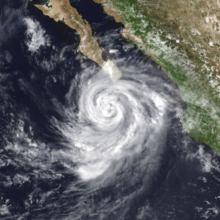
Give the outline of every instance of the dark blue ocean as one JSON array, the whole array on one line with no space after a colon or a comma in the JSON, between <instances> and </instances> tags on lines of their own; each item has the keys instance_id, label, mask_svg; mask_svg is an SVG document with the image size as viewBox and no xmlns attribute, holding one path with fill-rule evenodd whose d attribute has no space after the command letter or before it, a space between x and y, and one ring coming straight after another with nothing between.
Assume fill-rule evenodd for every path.
<instances>
[{"instance_id":1,"label":"dark blue ocean","mask_svg":"<svg viewBox=\"0 0 220 220\"><path fill-rule=\"evenodd\" d=\"M132 159L126 158L120 161L120 167L115 160L112 167L116 167L111 175L111 169L107 169L106 179L102 182L102 177L86 181L81 179L74 170L78 167L77 150L73 160L71 156L72 148L71 135L67 137L66 125L72 121L75 128L82 107L79 102L85 82L100 80L97 74L101 71L101 67L93 61L86 58L77 50L80 42L79 34L61 22L56 22L52 19L43 15L42 12L26 1L20 0L2 0L0 5L0 141L0 219L39 220L70 220L80 219L91 220L123 220L175 220L220 219L220 157L214 153L209 146L194 139L184 130L180 121L182 116L177 117L176 109L186 110L187 106L181 98L178 87L166 74L159 65L143 54L138 47L122 38L123 25L104 13L102 5L97 4L90 0L84 0L70 1L72 6L76 8L83 18L88 21L92 29L94 37L100 46L104 48L103 59L115 60L118 67L124 74L121 80L134 86L147 76L146 85L156 93L174 100L165 114L160 132L153 136L150 129L146 135L146 139L153 137L151 148L142 148L141 152L133 154ZM151 101L148 101L145 109L149 116L158 113L151 109ZM138 103L142 95L137 92L133 94ZM128 125L133 117L128 117L126 122ZM45 1L33 1L42 5ZM89 122L84 122L85 126L89 127ZM129 149L136 149L134 145Z\"/></svg>"}]
</instances>

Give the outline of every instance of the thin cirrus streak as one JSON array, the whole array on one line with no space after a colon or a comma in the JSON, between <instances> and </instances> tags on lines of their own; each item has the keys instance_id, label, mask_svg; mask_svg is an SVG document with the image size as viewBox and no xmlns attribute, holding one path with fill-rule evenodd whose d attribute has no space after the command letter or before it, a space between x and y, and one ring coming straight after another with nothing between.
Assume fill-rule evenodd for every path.
<instances>
[{"instance_id":1,"label":"thin cirrus streak","mask_svg":"<svg viewBox=\"0 0 220 220\"><path fill-rule=\"evenodd\" d=\"M165 139L166 129L169 123L169 118L166 112L175 110L177 114L181 114L182 109L178 103L170 94L177 93L177 89L165 82L161 76L149 76L148 72L152 67L149 66L149 69L142 72L135 72L128 71L128 67L122 67L123 77L113 83L103 70L92 76L86 76L86 73L81 75L79 98L77 102L78 107L78 111L73 110L72 106L61 108L61 113L65 119L65 123L53 121L54 126L59 130L68 142L70 149L66 154L78 165L73 169L82 181L86 181L93 180L97 178L101 181L105 180L132 163L133 158L140 154L146 154L142 162L143 167L153 155L162 152L163 144L161 144ZM76 99L76 95L71 88L66 96L67 103L72 103L72 99Z\"/></svg>"}]
</instances>

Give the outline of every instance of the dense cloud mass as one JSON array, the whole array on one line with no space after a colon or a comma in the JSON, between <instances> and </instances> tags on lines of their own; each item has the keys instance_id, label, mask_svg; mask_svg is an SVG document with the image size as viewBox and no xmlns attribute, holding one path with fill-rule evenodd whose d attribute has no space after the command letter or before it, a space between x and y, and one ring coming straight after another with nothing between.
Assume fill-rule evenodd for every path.
<instances>
[{"instance_id":1,"label":"dense cloud mass","mask_svg":"<svg viewBox=\"0 0 220 220\"><path fill-rule=\"evenodd\" d=\"M9 0L3 7L3 17L8 26L2 25L0 31L4 30L8 33L0 37L0 101L1 125L0 136L1 140L0 161L0 218L25 220L34 219L72 220L83 219L94 220L120 219L139 220L184 219L218 219L220 213L218 189L220 185L220 161L218 156L212 153L209 147L190 138L182 127L180 120L184 118L185 105L181 99L179 89L167 76L158 65L142 54L138 47L121 39L122 27L101 12L105 17L101 23L94 22L93 26L97 28L108 26L108 20L115 25L98 32L96 39L105 49L103 55L116 62L118 68L123 74L122 79L112 82L108 74L95 63L77 52L79 37L76 31L64 27L61 36L52 27L58 25L42 15L33 7L20 2L14 5ZM71 35L71 46L66 45L60 40ZM13 11L9 17L8 10Z\"/></svg>"},{"instance_id":2,"label":"dense cloud mass","mask_svg":"<svg viewBox=\"0 0 220 220\"><path fill-rule=\"evenodd\" d=\"M91 77L88 70L82 73L78 82L73 81L69 91L66 95L67 106L56 106L60 114L65 118L64 123L54 120L52 123L62 134L68 141L69 146L73 161L78 163L75 171L82 180L89 180L99 177L99 181L104 178L109 178L120 170L125 166L129 166L132 162L134 157L138 157L140 153L145 156L142 162L144 168L154 153L163 151L163 146L166 141L166 131L171 123L167 112L176 111L181 112L181 108L176 100L172 98L171 94L176 95L176 91L166 82L154 74L156 71L153 66L147 65L142 69L139 62L139 69L135 68L136 61L130 64L123 62L125 66L120 68L123 72L123 77L116 82L112 82L107 74L100 70ZM76 95L72 87L76 87L78 84L79 96L78 100L76 100ZM75 110L72 99L76 101L77 112Z\"/></svg>"}]
</instances>

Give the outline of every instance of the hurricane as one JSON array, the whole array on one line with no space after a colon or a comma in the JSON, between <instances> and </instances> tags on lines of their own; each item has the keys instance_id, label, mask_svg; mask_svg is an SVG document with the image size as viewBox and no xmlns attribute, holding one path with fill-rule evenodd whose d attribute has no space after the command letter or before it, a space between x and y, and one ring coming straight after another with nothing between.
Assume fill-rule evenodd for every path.
<instances>
[{"instance_id":1,"label":"hurricane","mask_svg":"<svg viewBox=\"0 0 220 220\"><path fill-rule=\"evenodd\" d=\"M163 151L163 143L169 121L168 112L175 109L175 104L177 104L170 95L176 91L166 83L163 83L163 88L157 86L162 84L162 78L147 75L150 69L142 72L126 67L130 70L122 69L123 77L115 82L112 82L110 78L104 71L100 71L96 74L89 77L85 74L80 77L79 97L75 104L72 100L76 100L74 91L71 86L66 96L66 106L55 105L55 107L63 117L65 122L61 123L55 120L52 123L68 141L68 145L70 150L69 155L76 164L76 168L73 169L82 181L86 181L98 179L98 182L106 181L122 169L126 169L127 166L131 165L133 160L141 154L143 158L141 163L144 168L152 156L158 151ZM176 111L181 110L176 105ZM72 86L76 86L73 80Z\"/></svg>"},{"instance_id":2,"label":"hurricane","mask_svg":"<svg viewBox=\"0 0 220 220\"><path fill-rule=\"evenodd\" d=\"M169 72L166 73L160 65L144 54L142 48L123 38L124 26L103 12L103 6L89 1L75 1L77 9L89 21L94 39L101 48L102 66L84 55L80 50L80 35L65 24L65 20L56 22L41 13L31 4L12 2L4 6L3 19L7 25L0 26L3 33L0 38L0 141L0 219L18 220L162 220L219 219L220 196L218 191L220 184L220 158L205 144L190 137L184 128L182 123L188 116L188 104L183 101L185 94L177 85ZM84 8L89 11L95 12L96 16L83 12ZM195 117L198 106L191 104L194 108ZM195 123L188 122L189 128ZM158 54L159 59L164 58ZM19 4L23 7L21 11Z\"/></svg>"},{"instance_id":3,"label":"hurricane","mask_svg":"<svg viewBox=\"0 0 220 220\"><path fill-rule=\"evenodd\" d=\"M77 177L72 186L72 187L91 201L91 195L100 195L100 189L115 186L118 191L121 191L113 201L120 199L120 207L128 203L127 199L131 200L138 196L136 187L139 183L139 193L143 192L153 184L151 178L156 175L161 166L161 160L166 147L167 137L167 132L170 128L172 119L182 117L184 107L181 105L179 92L176 86L167 81L160 69L157 65L145 64L140 61L137 69L138 59L133 59L133 61L128 63L124 62L117 64L124 75L114 83L104 70L83 71L72 79L68 91L65 96L65 103L60 103L57 99L53 99L53 103L51 106L58 116L50 118L51 129L60 136L59 141L64 147L54 153L55 157L59 159L64 164L69 160L68 171ZM102 203L108 204L108 210L103 219L119 208L107 198L103 198L100 202L100 208L96 203L96 208L100 209L99 214L103 211ZM74 219L81 219L85 214L85 208L83 209L73 205ZM132 191L127 192L127 186L128 184ZM91 216L92 208L87 214ZM124 199L120 196L125 192ZM126 187L121 189L122 184Z\"/></svg>"}]
</instances>

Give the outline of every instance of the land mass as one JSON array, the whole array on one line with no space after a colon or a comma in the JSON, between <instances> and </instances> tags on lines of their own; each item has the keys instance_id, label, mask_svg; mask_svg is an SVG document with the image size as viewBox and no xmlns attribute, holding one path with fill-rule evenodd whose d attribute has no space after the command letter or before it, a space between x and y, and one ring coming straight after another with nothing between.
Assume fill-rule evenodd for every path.
<instances>
[{"instance_id":1,"label":"land mass","mask_svg":"<svg viewBox=\"0 0 220 220\"><path fill-rule=\"evenodd\" d=\"M121 22L125 27L122 34L124 38L136 44L142 49L143 53L158 63L173 81L178 85L183 99L187 104L187 108L184 119L181 120L183 126L190 136L207 144L217 153L220 154L220 51L220 4L219 0L212 0L208 1L200 0L150 0L146 1L136 0L92 0L95 2L103 5L105 11L108 15L113 16L116 22ZM122 75L113 61L108 60L106 63L102 58L102 50L93 37L89 23L82 19L75 8L70 5L69 0L62 0L60 1L53 0L42 6L34 5L56 21L60 20L65 22L65 24L74 29L79 33L81 40L79 50L89 58L93 60L106 70L110 75L113 81L117 80Z\"/></svg>"},{"instance_id":2,"label":"land mass","mask_svg":"<svg viewBox=\"0 0 220 220\"><path fill-rule=\"evenodd\" d=\"M80 39L79 51L85 55L85 56L94 61L102 67L110 76L113 82L120 78L121 78L122 74L120 70L119 70L114 62L110 60L104 61L102 57L102 50L99 46L97 42L93 37L91 28L88 22L78 13L76 9L71 6L69 0L62 0L58 1L54 0L50 0L43 5L33 5L42 11L44 15L48 16L53 19L57 22L62 21L67 25L78 32Z\"/></svg>"},{"instance_id":3,"label":"land mass","mask_svg":"<svg viewBox=\"0 0 220 220\"><path fill-rule=\"evenodd\" d=\"M102 4L106 13L114 17L116 21L124 24L125 28L122 36L140 46L144 54L148 55L161 66L168 75L179 87L183 99L187 104L187 110L182 121L183 126L190 136L207 144L217 153L220 154L220 55L220 4L219 0L212 0L208 1L200 0L150 0L146 1L138 0L93 0L97 3Z\"/></svg>"}]
</instances>

